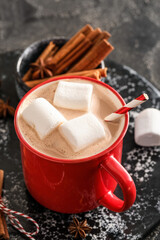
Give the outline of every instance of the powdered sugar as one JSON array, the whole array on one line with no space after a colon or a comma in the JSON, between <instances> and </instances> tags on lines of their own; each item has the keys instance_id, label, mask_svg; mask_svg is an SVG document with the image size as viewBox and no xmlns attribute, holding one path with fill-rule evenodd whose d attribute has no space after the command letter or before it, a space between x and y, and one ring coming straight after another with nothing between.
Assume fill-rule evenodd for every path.
<instances>
[{"instance_id":1,"label":"powdered sugar","mask_svg":"<svg viewBox=\"0 0 160 240\"><path fill-rule=\"evenodd\" d=\"M135 119L138 114L138 112L133 110L129 112L129 126L128 131L132 134L134 134L134 128L135 122L134 124Z\"/></svg>"},{"instance_id":2,"label":"powdered sugar","mask_svg":"<svg viewBox=\"0 0 160 240\"><path fill-rule=\"evenodd\" d=\"M5 180L7 185L9 182L10 188L2 192L5 196L3 199L5 204L10 208L27 214L35 219L39 223L40 227L40 232L37 237L37 239L56 239L54 240L63 239L72 239L68 231L68 227L74 216L78 217L79 222L86 218L88 220L88 224L93 228L91 232L86 239L96 239L105 240L107 236L110 240L114 235L114 239L123 240L139 239L141 235L136 232L133 236L127 223L136 220L138 225L141 220L141 216L139 212L142 207L142 203L136 203L132 209L132 213L127 211L127 212L122 214L110 212L109 210L103 207L99 207L89 212L80 214L72 215L68 215L57 213L43 207L33 200L26 190L24 186L24 182L21 180L23 177L22 173L9 172L7 175ZM10 234L15 240L21 239L18 232L11 227L11 225L8 225ZM28 224L27 220L23 220L23 226L30 231L34 230L33 229L33 225Z\"/></svg>"},{"instance_id":3,"label":"powdered sugar","mask_svg":"<svg viewBox=\"0 0 160 240\"><path fill-rule=\"evenodd\" d=\"M2 119L0 119L0 151L4 150L3 151L7 150L7 146L9 138L9 130L8 125L6 121Z\"/></svg>"},{"instance_id":4,"label":"powdered sugar","mask_svg":"<svg viewBox=\"0 0 160 240\"><path fill-rule=\"evenodd\" d=\"M159 198L155 207L156 207L159 213L160 213L160 198Z\"/></svg>"},{"instance_id":5,"label":"powdered sugar","mask_svg":"<svg viewBox=\"0 0 160 240\"><path fill-rule=\"evenodd\" d=\"M137 147L127 153L127 162L124 163L126 170L131 171L131 173L129 173L137 179L135 180L141 182L145 181L145 182L149 181L149 180L152 175L154 171L154 166L156 165L156 161L152 159L155 155L156 157L158 152L159 154L159 147L150 148L138 147ZM132 168L132 171L131 170Z\"/></svg>"}]
</instances>

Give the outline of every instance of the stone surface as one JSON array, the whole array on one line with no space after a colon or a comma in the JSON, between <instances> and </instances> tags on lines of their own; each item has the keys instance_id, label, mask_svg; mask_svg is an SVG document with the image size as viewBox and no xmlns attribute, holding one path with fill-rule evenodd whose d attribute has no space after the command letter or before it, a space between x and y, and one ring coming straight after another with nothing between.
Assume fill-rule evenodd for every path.
<instances>
[{"instance_id":1,"label":"stone surface","mask_svg":"<svg viewBox=\"0 0 160 240\"><path fill-rule=\"evenodd\" d=\"M142 1L134 0L130 1L126 0L121 1L115 0L95 0L91 1L67 0L68 1L60 0L13 0L0 0L0 52L10 51L16 49L23 49L33 42L40 39L49 38L55 36L63 36L70 37L79 29L88 22L94 27L100 27L104 30L109 31L112 35L111 42L115 48L114 52L110 56L111 59L117 62L130 66L153 83L160 88L160 81L159 77L160 73L159 63L160 53L160 7L159 0L140 0Z\"/></svg>"}]
</instances>

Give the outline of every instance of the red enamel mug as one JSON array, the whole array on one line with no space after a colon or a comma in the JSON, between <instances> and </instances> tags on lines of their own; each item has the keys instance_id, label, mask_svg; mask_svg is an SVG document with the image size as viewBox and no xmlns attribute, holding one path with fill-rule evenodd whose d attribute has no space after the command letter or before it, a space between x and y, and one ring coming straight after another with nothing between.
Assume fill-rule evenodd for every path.
<instances>
[{"instance_id":1,"label":"red enamel mug","mask_svg":"<svg viewBox=\"0 0 160 240\"><path fill-rule=\"evenodd\" d=\"M17 121L18 116L21 105L30 94L37 89L43 87L44 85L53 81L58 81L68 79L77 78L86 81L93 82L102 86L103 90L111 94L117 107L118 108L126 104L125 102L118 92L105 83L87 77L73 76L68 76L66 77L56 78L49 80L44 83L40 84L29 91L21 100L16 110L14 122L17 135L20 141L21 155L24 178L28 190L35 200L45 207L58 212L65 213L77 213L89 211L101 205L102 205L115 212L121 212L130 208L134 202L136 197L136 189L133 180L129 174L121 164L121 160L123 143L123 139L128 127L129 117L128 112L124 116L124 123L120 133L116 140L110 147L99 153L85 158L72 160L70 159L60 159L48 156L36 150L26 142L21 133L18 126ZM117 197L114 192L118 182L123 192L123 200Z\"/></svg>"}]
</instances>

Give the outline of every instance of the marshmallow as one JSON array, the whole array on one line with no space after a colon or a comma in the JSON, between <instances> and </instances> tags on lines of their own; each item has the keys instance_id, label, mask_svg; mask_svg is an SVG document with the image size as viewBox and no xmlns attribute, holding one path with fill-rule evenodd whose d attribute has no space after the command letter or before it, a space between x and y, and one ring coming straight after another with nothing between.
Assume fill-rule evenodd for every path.
<instances>
[{"instance_id":1,"label":"marshmallow","mask_svg":"<svg viewBox=\"0 0 160 240\"><path fill-rule=\"evenodd\" d=\"M152 108L148 108L139 113L135 120L135 141L138 145L143 146L159 146L160 144L160 111L157 109Z\"/></svg>"},{"instance_id":2,"label":"marshmallow","mask_svg":"<svg viewBox=\"0 0 160 240\"><path fill-rule=\"evenodd\" d=\"M22 115L23 119L32 127L35 128L36 131L40 138L42 139L45 137L53 130L58 126L65 121L65 119L61 113L53 106L46 100L43 98L38 98L36 99L35 99L23 110Z\"/></svg>"},{"instance_id":3,"label":"marshmallow","mask_svg":"<svg viewBox=\"0 0 160 240\"><path fill-rule=\"evenodd\" d=\"M83 149L105 137L105 131L102 124L99 121L92 113L88 113L81 116L70 120L60 125L59 130L61 134L67 142L72 148L74 152L77 152Z\"/></svg>"},{"instance_id":4,"label":"marshmallow","mask_svg":"<svg viewBox=\"0 0 160 240\"><path fill-rule=\"evenodd\" d=\"M92 94L93 88L92 84L81 83L77 83L71 82L60 81L55 92L54 99L54 105L58 106L59 107L77 110L81 110L88 111L90 107Z\"/></svg>"}]
</instances>

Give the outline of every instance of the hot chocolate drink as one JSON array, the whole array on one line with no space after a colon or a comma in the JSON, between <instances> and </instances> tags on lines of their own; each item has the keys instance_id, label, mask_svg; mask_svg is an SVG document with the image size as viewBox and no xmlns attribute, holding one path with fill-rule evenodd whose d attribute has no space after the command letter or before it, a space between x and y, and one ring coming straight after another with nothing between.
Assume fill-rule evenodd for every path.
<instances>
[{"instance_id":1,"label":"hot chocolate drink","mask_svg":"<svg viewBox=\"0 0 160 240\"><path fill-rule=\"evenodd\" d=\"M23 118L21 114L26 107L35 99L40 97L44 98L53 105L53 101L55 92L59 81L52 82L40 87L27 96L25 100L21 106L19 112L18 121L18 125L21 133L26 142L41 153L57 158L72 159L76 159L88 157L98 153L106 149L113 144L120 134L123 128L124 124L124 117L115 122L111 122L109 123L104 121L105 117L116 110L118 105L121 106L121 103L114 102L114 95L111 91L96 83L76 78L70 80L65 78L65 81L79 82L88 83L93 85L93 90L91 102L91 106L89 111L93 113L103 126L106 133L106 136L97 142L79 151L75 152L73 150L66 140L62 136L57 128L47 135L44 139L40 139L36 131L30 126L26 122ZM68 120L73 119L85 114L87 112L75 109L73 110L55 106L64 117Z\"/></svg>"}]
</instances>

